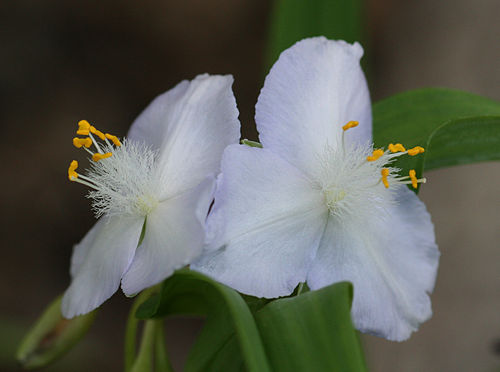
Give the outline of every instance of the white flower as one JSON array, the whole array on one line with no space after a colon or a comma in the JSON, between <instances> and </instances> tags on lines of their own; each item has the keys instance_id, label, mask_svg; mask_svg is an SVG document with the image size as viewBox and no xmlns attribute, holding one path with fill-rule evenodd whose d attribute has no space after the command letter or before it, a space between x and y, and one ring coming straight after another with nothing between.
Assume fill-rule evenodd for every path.
<instances>
[{"instance_id":1,"label":"white flower","mask_svg":"<svg viewBox=\"0 0 500 372\"><path fill-rule=\"evenodd\" d=\"M390 163L397 156L417 155L425 150L420 146L406 151L401 144L390 145L388 150L373 149L371 134L371 105L365 77L358 62L364 52L358 43L351 45L342 41L332 41L319 37L304 40L283 52L267 77L256 107L256 121L263 149L239 145L229 145L224 154L213 209L207 221L207 251L192 267L244 293L267 298L289 295L300 282L306 282L313 290L341 281L351 281L354 286L352 317L357 329L395 340L405 340L420 324L431 316L431 306L428 294L433 290L439 255L430 218L424 206L406 185L422 183L412 171L410 176L400 177Z\"/></svg>"},{"instance_id":2,"label":"white flower","mask_svg":"<svg viewBox=\"0 0 500 372\"><path fill-rule=\"evenodd\" d=\"M220 160L225 147L239 140L238 112L231 88L233 80L231 76L218 76L200 75L190 82L184 81L155 99L132 124L127 138L121 143L116 136L102 133L85 121L81 121L77 134L89 137L73 139L75 146L87 150L92 156L92 165L85 175L75 173L79 163L73 160L68 171L70 180L85 184L92 189L89 196L97 216L102 216L81 242L74 247L71 265L72 281L63 298L62 313L68 318L91 311L104 302L121 286L124 293L130 296L165 279L176 269L188 264L201 253L205 236L204 224L213 196L216 175L220 170ZM95 155L89 148L95 146Z\"/></svg>"}]
</instances>

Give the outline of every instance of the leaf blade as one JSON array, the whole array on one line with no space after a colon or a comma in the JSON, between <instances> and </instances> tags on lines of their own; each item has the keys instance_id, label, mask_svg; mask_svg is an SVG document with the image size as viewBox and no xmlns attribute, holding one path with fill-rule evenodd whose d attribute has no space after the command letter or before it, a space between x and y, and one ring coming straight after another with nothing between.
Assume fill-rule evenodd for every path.
<instances>
[{"instance_id":1,"label":"leaf blade","mask_svg":"<svg viewBox=\"0 0 500 372\"><path fill-rule=\"evenodd\" d=\"M358 339L350 318L350 307L352 299L352 285L346 282L342 282L295 297L275 300L264 307L256 313L256 319L273 371L290 371L294 370L305 371L365 371L366 367Z\"/></svg>"},{"instance_id":2,"label":"leaf blade","mask_svg":"<svg viewBox=\"0 0 500 372\"><path fill-rule=\"evenodd\" d=\"M274 7L271 15L270 32L268 41L267 60L267 71L277 59L281 52L303 38L322 35L331 39L341 39L349 42L360 41L362 34L362 0L311 0L307 1L299 0L279 0L274 2Z\"/></svg>"},{"instance_id":3,"label":"leaf blade","mask_svg":"<svg viewBox=\"0 0 500 372\"><path fill-rule=\"evenodd\" d=\"M138 318L148 318L179 314L188 314L207 315L207 321L204 329L197 342L191 351L186 367L186 371L205 371L216 356L217 352L223 350L224 346L234 334L239 346L241 355L231 354L236 358L241 357L248 371L270 371L267 359L256 324L246 303L236 291L209 278L197 272L186 270L180 270L164 282L160 295L148 300L143 306L139 307L137 314ZM236 359L235 365L240 365Z\"/></svg>"},{"instance_id":4,"label":"leaf blade","mask_svg":"<svg viewBox=\"0 0 500 372\"><path fill-rule=\"evenodd\" d=\"M455 90L440 88L425 88L401 93L378 102L373 105L373 139L376 147L386 147L390 143L400 142L408 148L418 145L426 146L428 151L422 156L409 157L404 155L393 164L406 174L411 169L416 169L419 177L422 173L424 168L431 169L443 166L469 163L475 161L494 160L496 155L490 158L483 150L480 157L470 157L468 161L464 156L459 160L438 160L444 154L436 152L437 145L431 145L437 129L442 128L435 140L442 136L446 130L452 128L452 122L459 121L463 124L466 120L477 121L478 116L495 116L500 115L500 103L474 94ZM456 126L454 134L464 136L460 132ZM469 148L468 153L474 152L474 148ZM424 161L430 163L424 166ZM491 133L491 124L488 129ZM476 127L476 131L481 129Z\"/></svg>"}]
</instances>

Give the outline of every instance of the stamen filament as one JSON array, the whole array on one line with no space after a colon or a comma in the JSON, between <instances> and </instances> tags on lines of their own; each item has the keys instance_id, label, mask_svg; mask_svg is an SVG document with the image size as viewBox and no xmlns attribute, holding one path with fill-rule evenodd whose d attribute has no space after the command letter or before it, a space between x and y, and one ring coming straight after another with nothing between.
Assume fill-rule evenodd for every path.
<instances>
[{"instance_id":1,"label":"stamen filament","mask_svg":"<svg viewBox=\"0 0 500 372\"><path fill-rule=\"evenodd\" d=\"M84 147L82 148L86 151L92 156L95 155L93 154L95 153L90 150Z\"/></svg>"},{"instance_id":2,"label":"stamen filament","mask_svg":"<svg viewBox=\"0 0 500 372\"><path fill-rule=\"evenodd\" d=\"M71 179L71 181L76 182L77 182L86 186L92 188L96 190L99 190L99 188L95 185L84 180L80 179L81 175L80 174L78 178Z\"/></svg>"},{"instance_id":3,"label":"stamen filament","mask_svg":"<svg viewBox=\"0 0 500 372\"><path fill-rule=\"evenodd\" d=\"M103 152L100 148L97 142L90 132L88 134L92 141L98 152L98 153L103 154Z\"/></svg>"}]
</instances>

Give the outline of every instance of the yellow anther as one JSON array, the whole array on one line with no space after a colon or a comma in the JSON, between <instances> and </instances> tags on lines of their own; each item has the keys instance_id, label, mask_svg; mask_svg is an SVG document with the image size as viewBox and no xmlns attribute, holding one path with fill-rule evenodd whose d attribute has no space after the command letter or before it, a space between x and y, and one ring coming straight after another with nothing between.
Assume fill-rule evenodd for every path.
<instances>
[{"instance_id":1,"label":"yellow anther","mask_svg":"<svg viewBox=\"0 0 500 372\"><path fill-rule=\"evenodd\" d=\"M121 142L119 140L117 136L112 135L106 132L105 137L108 139L112 141L115 146L121 146Z\"/></svg>"},{"instance_id":2,"label":"yellow anther","mask_svg":"<svg viewBox=\"0 0 500 372\"><path fill-rule=\"evenodd\" d=\"M88 148L92 145L92 141L89 137L83 138L79 138L75 137L74 139L73 137L73 145L78 148L80 148L84 145L87 149Z\"/></svg>"},{"instance_id":3,"label":"yellow anther","mask_svg":"<svg viewBox=\"0 0 500 372\"><path fill-rule=\"evenodd\" d=\"M406 151L406 150L402 144L400 143L395 144L395 145L391 143L388 147L389 151L391 151L393 153L399 152L403 152Z\"/></svg>"},{"instance_id":4,"label":"yellow anther","mask_svg":"<svg viewBox=\"0 0 500 372\"><path fill-rule=\"evenodd\" d=\"M75 170L78 168L78 162L75 160L73 160L70 164L69 168L68 169L68 177L70 181L74 181L77 177L78 179L78 175Z\"/></svg>"},{"instance_id":5,"label":"yellow anther","mask_svg":"<svg viewBox=\"0 0 500 372\"><path fill-rule=\"evenodd\" d=\"M411 181L412 187L416 189L418 185L418 181L416 177L416 171L413 169L409 171L409 176Z\"/></svg>"},{"instance_id":6,"label":"yellow anther","mask_svg":"<svg viewBox=\"0 0 500 372\"><path fill-rule=\"evenodd\" d=\"M417 146L413 148L408 150L408 155L413 156L417 155L424 152L425 150L424 148L420 146Z\"/></svg>"},{"instance_id":7,"label":"yellow anther","mask_svg":"<svg viewBox=\"0 0 500 372\"><path fill-rule=\"evenodd\" d=\"M355 127L358 126L359 122L357 121L350 121L341 128L345 131L347 130Z\"/></svg>"},{"instance_id":8,"label":"yellow anther","mask_svg":"<svg viewBox=\"0 0 500 372\"><path fill-rule=\"evenodd\" d=\"M85 120L81 120L78 124L79 128L76 133L79 135L87 135L89 134L90 124Z\"/></svg>"},{"instance_id":9,"label":"yellow anther","mask_svg":"<svg viewBox=\"0 0 500 372\"><path fill-rule=\"evenodd\" d=\"M95 128L94 126L90 126L89 129L90 133L94 134L100 138L101 140L105 140L106 137L105 137L104 133L103 133Z\"/></svg>"},{"instance_id":10,"label":"yellow anther","mask_svg":"<svg viewBox=\"0 0 500 372\"><path fill-rule=\"evenodd\" d=\"M95 162L97 162L103 159L104 159L108 158L112 156L112 153L110 152L102 154L99 153L95 153L92 157L92 160Z\"/></svg>"},{"instance_id":11,"label":"yellow anther","mask_svg":"<svg viewBox=\"0 0 500 372\"><path fill-rule=\"evenodd\" d=\"M388 177L389 173L389 169L387 168L382 168L381 172L382 180L383 183L386 188L389 188L389 185L387 177Z\"/></svg>"},{"instance_id":12,"label":"yellow anther","mask_svg":"<svg viewBox=\"0 0 500 372\"><path fill-rule=\"evenodd\" d=\"M378 160L384 153L385 152L381 149L377 149L373 151L372 155L367 157L366 160L369 161L369 162Z\"/></svg>"}]
</instances>

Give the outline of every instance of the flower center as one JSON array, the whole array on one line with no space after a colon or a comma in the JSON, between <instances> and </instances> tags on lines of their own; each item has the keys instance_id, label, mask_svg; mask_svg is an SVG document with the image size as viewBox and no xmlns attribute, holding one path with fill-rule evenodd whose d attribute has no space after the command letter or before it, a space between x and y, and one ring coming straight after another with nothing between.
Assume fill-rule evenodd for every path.
<instances>
[{"instance_id":1,"label":"flower center","mask_svg":"<svg viewBox=\"0 0 500 372\"><path fill-rule=\"evenodd\" d=\"M373 205L379 205L383 208L385 204L393 200L391 189L396 189L401 185L411 184L416 189L419 183L426 183L426 178L417 179L415 169L410 170L408 176L398 176L399 169L389 166L397 157L405 155L415 156L424 152L424 148L419 146L406 150L402 144L389 144L387 150L379 149L374 149L372 144L361 145L357 144L346 144L344 140L344 132L356 127L359 122L351 121L342 127L342 134L340 146L331 147L327 145L319 158L320 163L319 172L315 178L324 196L326 205L332 216L351 214L355 211L372 210Z\"/></svg>"},{"instance_id":2,"label":"flower center","mask_svg":"<svg viewBox=\"0 0 500 372\"><path fill-rule=\"evenodd\" d=\"M125 139L122 143L116 136L101 132L84 120L79 122L78 135L87 136L83 138L73 138L73 144L78 148L82 148L91 155L92 162L85 175L77 173L78 162L73 159L68 170L68 177L70 181L81 183L91 188L88 196L92 201L92 206L97 217L104 214L109 216L116 215L134 215L147 216L159 204L156 161L156 153L143 143L132 142ZM97 152L90 151L92 144ZM102 142L96 141L98 137Z\"/></svg>"}]
</instances>

